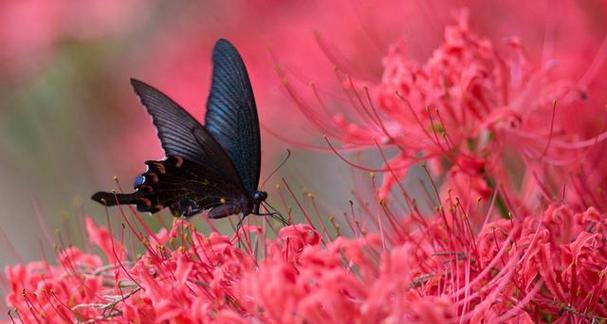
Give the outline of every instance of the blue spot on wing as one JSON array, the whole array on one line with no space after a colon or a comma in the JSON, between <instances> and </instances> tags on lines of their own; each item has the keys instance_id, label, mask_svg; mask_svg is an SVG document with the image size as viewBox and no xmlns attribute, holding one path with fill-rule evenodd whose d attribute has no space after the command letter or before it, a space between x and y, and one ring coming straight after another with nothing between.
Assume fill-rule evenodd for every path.
<instances>
[{"instance_id":1,"label":"blue spot on wing","mask_svg":"<svg viewBox=\"0 0 607 324\"><path fill-rule=\"evenodd\" d=\"M139 176L135 178L133 185L134 189L136 189L140 186L145 182L145 176L141 175L139 175Z\"/></svg>"}]
</instances>

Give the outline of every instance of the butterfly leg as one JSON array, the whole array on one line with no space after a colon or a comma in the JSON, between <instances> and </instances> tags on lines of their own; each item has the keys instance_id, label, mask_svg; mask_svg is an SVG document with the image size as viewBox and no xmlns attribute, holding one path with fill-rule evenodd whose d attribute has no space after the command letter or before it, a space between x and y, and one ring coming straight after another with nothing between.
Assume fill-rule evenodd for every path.
<instances>
[{"instance_id":1,"label":"butterfly leg","mask_svg":"<svg viewBox=\"0 0 607 324\"><path fill-rule=\"evenodd\" d=\"M241 248L241 247L240 228L242 227L244 220L245 219L247 215L244 213L242 213L242 216L239 221L236 228L236 233L238 241L238 247Z\"/></svg>"},{"instance_id":2,"label":"butterfly leg","mask_svg":"<svg viewBox=\"0 0 607 324\"><path fill-rule=\"evenodd\" d=\"M267 212L269 210L268 207L272 210L272 212L264 213L258 213L254 215L263 216L269 216L279 221L283 226L287 226L290 225L289 221L276 209L270 205L266 202L263 202L263 206Z\"/></svg>"},{"instance_id":3,"label":"butterfly leg","mask_svg":"<svg viewBox=\"0 0 607 324\"><path fill-rule=\"evenodd\" d=\"M194 200L186 198L187 199L182 199L175 203L170 206L170 210L175 217L184 217L188 218L202 211L202 208Z\"/></svg>"}]
</instances>

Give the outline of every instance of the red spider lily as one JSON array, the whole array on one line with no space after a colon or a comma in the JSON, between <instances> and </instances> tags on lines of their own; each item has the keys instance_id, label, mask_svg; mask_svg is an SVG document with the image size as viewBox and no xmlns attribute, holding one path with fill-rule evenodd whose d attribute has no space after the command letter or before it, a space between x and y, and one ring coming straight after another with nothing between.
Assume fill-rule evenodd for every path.
<instances>
[{"instance_id":1,"label":"red spider lily","mask_svg":"<svg viewBox=\"0 0 607 324\"><path fill-rule=\"evenodd\" d=\"M395 149L399 152L389 159L382 154L384 165L381 169L386 175L379 191L380 197L386 198L397 181L403 179L411 166L422 161L428 163L431 176L444 177L442 191L454 190L466 206L479 198L488 201L494 188L501 191L499 199L510 199L510 208L515 210L520 206L533 207L542 199L557 201L564 186L570 184L569 173L580 167L580 159L586 159L590 147L598 147L607 136L602 128L592 134L572 129L567 119L554 117L560 111L569 111L580 104L580 93L585 93L581 82L554 78L555 63L548 60L543 66L534 66L529 60L520 42L514 37L506 43L506 49L498 50L491 41L475 34L469 26L467 12L463 11L455 24L447 27L444 36L444 43L436 49L426 63L421 65L409 59L404 42L395 44L383 60L384 71L381 83L359 82L344 74L342 82L350 100L349 110L333 115L323 109L322 100L316 105L305 104L287 84L298 106L313 123L331 137L340 140L346 149ZM602 61L605 50L601 49L596 60ZM578 191L587 192L582 183ZM366 167L353 164L357 168L372 170Z\"/></svg>"}]
</instances>

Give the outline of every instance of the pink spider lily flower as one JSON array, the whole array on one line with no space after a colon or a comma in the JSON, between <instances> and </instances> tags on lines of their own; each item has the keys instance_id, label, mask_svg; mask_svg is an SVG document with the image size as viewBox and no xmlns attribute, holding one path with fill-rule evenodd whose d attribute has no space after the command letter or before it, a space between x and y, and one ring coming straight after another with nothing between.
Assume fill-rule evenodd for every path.
<instances>
[{"instance_id":1,"label":"pink spider lily flower","mask_svg":"<svg viewBox=\"0 0 607 324\"><path fill-rule=\"evenodd\" d=\"M526 323L545 321L563 322L605 319L607 311L604 307L607 285L604 274L607 269L607 228L604 215L594 209L578 212L566 205L551 205L545 211L522 218L502 219L486 222L480 229L473 229L467 221L468 215L456 205L446 205L437 214L420 217L417 211L405 218L394 218L389 205L380 219L382 231L378 233L355 232L353 238L323 236L310 224L300 224L283 227L273 240L261 226L246 225L231 238L215 232L204 236L190 224L176 220L169 231L161 230L155 238L141 241L147 252L132 262L127 253L114 253L122 244L107 234L107 230L87 219L87 229L92 242L100 247L113 246L105 264L96 256L69 247L58 253L58 267L39 261L7 268L6 275L10 292L6 299L14 321L32 322L101 320L148 322L210 322L243 323L253 321L273 323L282 322L317 322L325 320L340 323L364 322L473 323L490 320ZM262 235L253 241L252 235ZM254 251L266 251L260 256Z\"/></svg>"},{"instance_id":2,"label":"pink spider lily flower","mask_svg":"<svg viewBox=\"0 0 607 324\"><path fill-rule=\"evenodd\" d=\"M555 77L556 64L550 60L542 66L533 66L519 40L513 38L498 48L489 40L474 33L469 26L467 12L462 11L455 24L446 27L443 44L436 49L424 64L418 64L408 58L405 43L394 44L383 60L383 76L380 83L357 81L346 75L342 75L344 90L348 93L349 110L333 115L322 109L323 103L312 105L297 98L296 104L312 122L330 137L340 140L344 148L351 150L369 149L382 151L389 148L397 149L398 153L389 158L383 156L384 166L380 169L385 175L378 195L386 199L397 181L404 179L413 164L427 162L431 176L446 177L441 191L455 190L458 196L469 203L479 197L488 203L490 192L497 188L512 199L512 204L534 206L538 203L538 198L553 198L566 182L560 181L577 162L591 142L598 143L605 139L604 129L584 137L571 130L565 119L555 118L556 112L578 104L583 89L580 83ZM538 174L547 174L546 179L537 180ZM367 170L372 169L352 164L356 167Z\"/></svg>"}]
</instances>

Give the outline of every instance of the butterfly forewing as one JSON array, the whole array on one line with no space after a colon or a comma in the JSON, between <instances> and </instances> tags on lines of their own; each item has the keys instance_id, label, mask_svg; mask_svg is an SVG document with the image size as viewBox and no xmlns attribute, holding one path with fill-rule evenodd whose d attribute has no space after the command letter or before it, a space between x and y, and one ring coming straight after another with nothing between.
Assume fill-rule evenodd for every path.
<instances>
[{"instance_id":1,"label":"butterfly forewing","mask_svg":"<svg viewBox=\"0 0 607 324\"><path fill-rule=\"evenodd\" d=\"M219 143L230 158L240 177L246 191L251 196L257 189L260 172L260 134L256 106L250 81L243 61L235 47L228 40L221 39L216 42L213 52L213 73L211 89L207 103L207 110L205 118L205 127Z\"/></svg>"},{"instance_id":2,"label":"butterfly forewing","mask_svg":"<svg viewBox=\"0 0 607 324\"><path fill-rule=\"evenodd\" d=\"M133 87L147 111L152 116L153 122L157 129L159 138L166 155L180 156L192 162L206 165L216 170L220 174L224 174L229 180L236 181L239 177L230 160L221 147L199 122L194 119L188 112L167 96L153 87L135 79L130 79Z\"/></svg>"}]
</instances>

